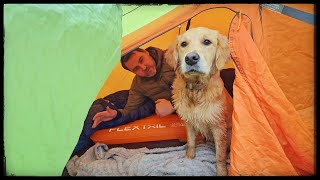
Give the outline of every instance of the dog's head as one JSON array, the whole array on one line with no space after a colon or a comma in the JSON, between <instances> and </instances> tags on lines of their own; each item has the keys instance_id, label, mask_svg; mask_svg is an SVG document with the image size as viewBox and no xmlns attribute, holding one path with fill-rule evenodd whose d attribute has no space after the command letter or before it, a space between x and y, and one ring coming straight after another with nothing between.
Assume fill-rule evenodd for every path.
<instances>
[{"instance_id":1,"label":"dog's head","mask_svg":"<svg viewBox=\"0 0 320 180\"><path fill-rule=\"evenodd\" d=\"M169 65L185 76L191 76L195 75L197 76L208 75L216 72L222 69L227 62L230 57L230 52L228 46L228 41L226 37L222 35L217 31L202 27L197 27L199 28L194 28L187 31L183 34L178 36L174 42L169 48L165 55L166 60Z\"/></svg>"}]
</instances>

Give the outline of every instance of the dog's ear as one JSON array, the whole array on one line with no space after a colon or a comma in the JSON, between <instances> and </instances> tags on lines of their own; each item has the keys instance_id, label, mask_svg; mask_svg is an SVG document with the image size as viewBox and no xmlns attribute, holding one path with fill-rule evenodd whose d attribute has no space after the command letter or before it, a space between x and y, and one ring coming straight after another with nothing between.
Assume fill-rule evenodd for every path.
<instances>
[{"instance_id":1,"label":"dog's ear","mask_svg":"<svg viewBox=\"0 0 320 180\"><path fill-rule=\"evenodd\" d=\"M176 68L178 61L178 57L177 46L179 35L175 40L169 47L165 54L165 59L168 64L173 68L176 69Z\"/></svg>"},{"instance_id":2,"label":"dog's ear","mask_svg":"<svg viewBox=\"0 0 320 180\"><path fill-rule=\"evenodd\" d=\"M223 68L230 58L230 51L228 45L228 41L227 37L220 34L218 34L217 48L216 61L216 66L219 70L223 69Z\"/></svg>"}]
</instances>

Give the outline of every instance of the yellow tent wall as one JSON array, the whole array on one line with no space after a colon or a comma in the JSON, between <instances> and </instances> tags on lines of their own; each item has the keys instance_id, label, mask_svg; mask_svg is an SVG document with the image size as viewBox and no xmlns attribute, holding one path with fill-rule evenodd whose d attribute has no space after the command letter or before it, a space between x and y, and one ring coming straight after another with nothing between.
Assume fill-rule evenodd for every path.
<instances>
[{"instance_id":1,"label":"yellow tent wall","mask_svg":"<svg viewBox=\"0 0 320 180\"><path fill-rule=\"evenodd\" d=\"M122 37L127 37L131 33L138 29L140 27L147 24L173 9L178 6L174 5L143 5L123 4L121 6L123 11L122 18ZM107 80L105 81L96 98L104 97L109 94L120 90L127 89L130 87L134 74L127 71L123 69L120 63L119 63L113 68L112 75L108 76ZM119 79L121 83L115 84L115 79Z\"/></svg>"},{"instance_id":2,"label":"yellow tent wall","mask_svg":"<svg viewBox=\"0 0 320 180\"><path fill-rule=\"evenodd\" d=\"M314 175L314 70L314 26L290 17L270 11L264 8L260 9L259 4L204 4L202 5L182 5L143 27L123 37L122 42L122 55L138 47L145 48L149 46L155 46L166 49L179 33L184 33L188 20L192 17L190 27L204 26L218 30L223 34L230 37L230 27L233 22L234 29L242 29L244 34L249 33L253 43L249 47L254 47L259 55L253 63L261 62L264 74L260 77L266 77L270 87L264 87L263 83L258 85L251 82L255 88L263 87L265 92L272 92L280 94L271 94L273 98L281 97L283 104L280 109L286 107L286 111L274 119L263 113L266 109L257 110L257 116L252 116L254 109L248 112L248 119L235 116L240 115L248 110L241 99L252 99L252 101L263 99L270 96L270 94L258 94L253 87L250 88L250 83L246 84L242 74L237 71L235 83L235 103L235 107L243 107L243 111L237 110L233 119L234 125L233 138L231 146L231 175ZM98 94L97 98L119 90L129 89L134 74L124 70L119 63L104 84L105 89ZM314 14L314 4L286 4L287 6L299 9ZM256 93L261 97L253 97L249 95L240 96L238 92L241 88L245 88L248 92ZM262 105L255 105L268 107L271 114L276 114L280 110L267 103ZM290 147L282 145L282 138L290 139ZM254 67L261 68L261 66L252 66L248 65L248 72L254 72L262 69L249 69ZM238 65L242 67L246 67L245 61L249 59L242 58ZM267 134L258 133L262 130L254 128L265 128ZM275 154L262 153L266 148ZM232 62L225 67L235 67ZM247 142L240 146L238 142ZM239 37L239 41L247 42ZM303 165L307 165L307 169L303 169ZM258 79L259 75L252 73ZM301 154L291 154L297 151ZM236 48L238 44L231 44ZM254 144L262 147L253 147ZM255 149L246 149L251 146ZM276 165L281 165L280 170ZM251 139L255 143L250 143Z\"/></svg>"}]
</instances>

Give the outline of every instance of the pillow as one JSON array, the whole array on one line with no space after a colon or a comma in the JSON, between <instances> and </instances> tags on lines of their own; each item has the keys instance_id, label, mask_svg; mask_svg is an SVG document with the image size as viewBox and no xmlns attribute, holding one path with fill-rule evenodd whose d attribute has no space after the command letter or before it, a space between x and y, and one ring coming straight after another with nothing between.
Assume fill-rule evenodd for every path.
<instances>
[{"instance_id":1,"label":"pillow","mask_svg":"<svg viewBox=\"0 0 320 180\"><path fill-rule=\"evenodd\" d=\"M104 129L96 131L91 137L91 138L95 143L100 142L98 143L111 144L122 144L142 142L156 141L169 140L178 140L186 143L187 137L186 128L183 120L180 119L177 114L173 114L163 117L159 117L154 114L148 117L126 124L122 125L112 128Z\"/></svg>"}]
</instances>

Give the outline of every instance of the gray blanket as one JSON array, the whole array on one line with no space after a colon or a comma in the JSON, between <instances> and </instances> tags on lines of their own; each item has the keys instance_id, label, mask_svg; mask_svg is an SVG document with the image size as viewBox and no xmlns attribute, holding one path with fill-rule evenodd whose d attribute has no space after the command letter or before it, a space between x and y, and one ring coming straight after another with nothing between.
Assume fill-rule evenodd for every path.
<instances>
[{"instance_id":1,"label":"gray blanket","mask_svg":"<svg viewBox=\"0 0 320 180\"><path fill-rule=\"evenodd\" d=\"M213 144L199 144L196 148L196 157L193 159L186 159L185 156L186 145L176 147L160 148L150 149L146 148L130 149L119 147L109 149L107 145L98 143L89 149L81 157L75 156L70 159L67 164L68 173L72 176L216 176L216 170L215 166L216 164L214 147ZM230 162L229 155L228 153L227 166L229 169Z\"/></svg>"}]
</instances>

